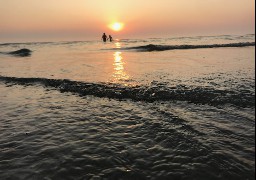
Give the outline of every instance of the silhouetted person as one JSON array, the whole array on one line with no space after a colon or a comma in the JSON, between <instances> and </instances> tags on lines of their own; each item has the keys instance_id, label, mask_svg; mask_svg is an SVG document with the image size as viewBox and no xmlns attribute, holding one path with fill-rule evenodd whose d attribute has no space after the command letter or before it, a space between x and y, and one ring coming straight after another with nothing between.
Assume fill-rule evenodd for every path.
<instances>
[{"instance_id":1,"label":"silhouetted person","mask_svg":"<svg viewBox=\"0 0 256 180\"><path fill-rule=\"evenodd\" d=\"M104 32L102 36L103 42L106 42L107 40L107 36Z\"/></svg>"},{"instance_id":2,"label":"silhouetted person","mask_svg":"<svg viewBox=\"0 0 256 180\"><path fill-rule=\"evenodd\" d=\"M113 40L112 36L110 34L109 36L109 41L112 42Z\"/></svg>"}]
</instances>

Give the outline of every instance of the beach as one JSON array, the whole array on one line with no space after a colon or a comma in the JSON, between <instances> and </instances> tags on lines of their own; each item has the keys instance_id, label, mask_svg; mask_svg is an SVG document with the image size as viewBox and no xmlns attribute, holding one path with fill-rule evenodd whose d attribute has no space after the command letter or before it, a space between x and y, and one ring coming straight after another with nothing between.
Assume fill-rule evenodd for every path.
<instances>
[{"instance_id":1,"label":"beach","mask_svg":"<svg viewBox=\"0 0 256 180\"><path fill-rule=\"evenodd\" d=\"M255 34L241 35L202 36L140 39L119 39L110 44L97 41L10 43L0 43L0 52L10 52L25 48L32 50L31 55L24 57L15 56L8 54L0 54L0 151L0 179L191 179L255 179ZM241 47L241 43L246 45Z\"/></svg>"}]
</instances>

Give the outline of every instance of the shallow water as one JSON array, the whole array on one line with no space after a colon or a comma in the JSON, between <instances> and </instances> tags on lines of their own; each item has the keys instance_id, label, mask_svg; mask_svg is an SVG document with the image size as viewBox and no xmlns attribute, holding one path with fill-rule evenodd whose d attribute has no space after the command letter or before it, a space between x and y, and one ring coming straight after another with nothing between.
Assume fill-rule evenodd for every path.
<instances>
[{"instance_id":1,"label":"shallow water","mask_svg":"<svg viewBox=\"0 0 256 180\"><path fill-rule=\"evenodd\" d=\"M0 157L1 161L1 174L3 178L10 177L20 179L41 179L42 177L52 179L81 179L87 179L99 177L110 179L160 179L164 178L179 179L252 179L254 175L254 154L255 150L254 127L255 123L253 109L244 109L228 107L218 108L206 105L195 105L182 102L157 102L153 103L135 102L129 100L119 101L103 98L98 98L90 96L82 97L68 93L63 93L50 89L34 86L23 86L15 85L10 89L1 83L1 146L2 152Z\"/></svg>"},{"instance_id":2,"label":"shallow water","mask_svg":"<svg viewBox=\"0 0 256 180\"><path fill-rule=\"evenodd\" d=\"M0 44L0 52L12 51L23 48L27 48L33 51L31 56L21 58L0 54L0 179L203 179L255 179L255 171L255 47L240 47L205 49L177 50L157 52L139 52L132 50L121 50L121 48L153 44L166 45L224 43L254 42L254 35L237 36L189 37L164 39L160 38L140 40L120 40L116 43L103 45L99 42L26 43L22 44Z\"/></svg>"}]
</instances>

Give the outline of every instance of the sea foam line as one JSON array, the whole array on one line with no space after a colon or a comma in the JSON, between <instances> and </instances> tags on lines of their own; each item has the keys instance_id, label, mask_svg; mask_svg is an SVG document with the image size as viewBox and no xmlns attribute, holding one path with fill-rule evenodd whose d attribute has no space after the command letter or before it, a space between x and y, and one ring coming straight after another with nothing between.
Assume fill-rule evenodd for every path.
<instances>
[{"instance_id":1,"label":"sea foam line","mask_svg":"<svg viewBox=\"0 0 256 180\"><path fill-rule=\"evenodd\" d=\"M197 87L191 88L185 87L181 88L178 86L174 87L160 86L135 86L129 87L123 86L116 84L110 84L90 83L74 81L57 79L35 78L28 78L8 77L0 76L0 82L15 84L26 85L41 85L45 87L49 87L54 88L62 92L69 92L81 95L81 96L92 95L97 97L101 97L117 99L123 100L125 99L129 99L137 101L144 101L148 102L161 101L185 101L197 104L221 105L228 104L232 104L241 107L255 107L255 94L243 94L243 92L237 92L225 90L219 90L211 88L201 87Z\"/></svg>"}]
</instances>

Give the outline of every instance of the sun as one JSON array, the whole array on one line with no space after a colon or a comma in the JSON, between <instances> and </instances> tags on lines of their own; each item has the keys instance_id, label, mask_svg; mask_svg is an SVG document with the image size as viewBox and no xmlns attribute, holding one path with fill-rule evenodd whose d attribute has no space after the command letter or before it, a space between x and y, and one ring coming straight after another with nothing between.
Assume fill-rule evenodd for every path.
<instances>
[{"instance_id":1,"label":"sun","mask_svg":"<svg viewBox=\"0 0 256 180\"><path fill-rule=\"evenodd\" d=\"M123 29L124 25L125 24L118 22L114 22L116 23L113 23L109 25L110 29L111 29L115 31L121 31Z\"/></svg>"}]
</instances>

